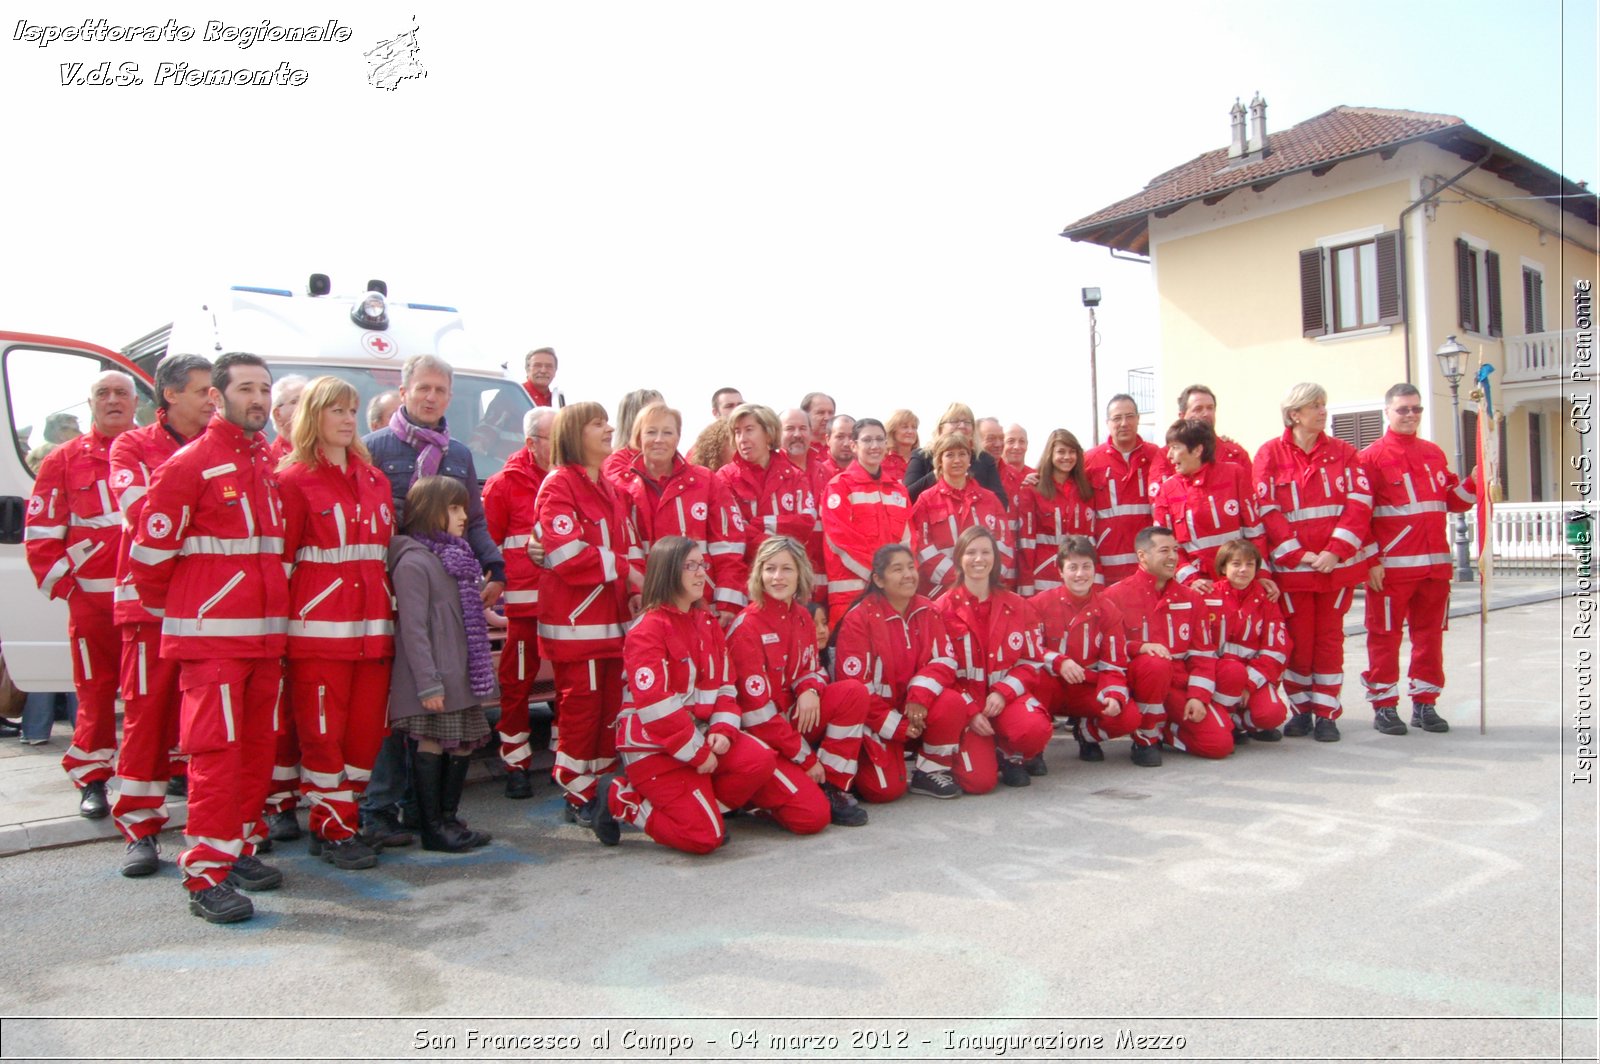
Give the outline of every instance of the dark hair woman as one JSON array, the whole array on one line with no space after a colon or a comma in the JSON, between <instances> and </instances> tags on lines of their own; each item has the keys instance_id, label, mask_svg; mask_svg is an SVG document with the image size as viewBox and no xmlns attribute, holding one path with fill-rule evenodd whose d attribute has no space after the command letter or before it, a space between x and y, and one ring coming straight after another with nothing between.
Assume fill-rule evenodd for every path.
<instances>
[{"instance_id":1,"label":"dark hair woman","mask_svg":"<svg viewBox=\"0 0 1600 1064\"><path fill-rule=\"evenodd\" d=\"M1159 485L1151 504L1155 526L1172 528L1181 555L1176 580L1208 596L1220 575L1213 562L1220 546L1240 537L1255 539L1262 535L1254 484L1249 473L1233 463L1216 461L1216 436L1204 420L1178 420L1166 432L1166 454L1174 472Z\"/></svg>"},{"instance_id":2,"label":"dark hair woman","mask_svg":"<svg viewBox=\"0 0 1600 1064\"><path fill-rule=\"evenodd\" d=\"M1048 435L1039 459L1037 481L1022 488L1016 516L1019 526L1018 561L1018 590L1024 597L1061 587L1057 557L1058 548L1070 536L1094 536L1095 518L1092 486L1085 470L1083 448L1074 434L1065 429L1055 429Z\"/></svg>"},{"instance_id":3,"label":"dark hair woman","mask_svg":"<svg viewBox=\"0 0 1600 1064\"><path fill-rule=\"evenodd\" d=\"M1288 656L1287 627L1280 607L1267 593L1260 578L1261 554L1253 544L1241 539L1222 545L1214 561L1220 577L1214 594L1222 603L1218 616L1218 660L1214 703L1233 717L1235 745L1249 739L1271 742L1281 739L1279 728L1287 718L1287 708L1277 689Z\"/></svg>"}]
</instances>

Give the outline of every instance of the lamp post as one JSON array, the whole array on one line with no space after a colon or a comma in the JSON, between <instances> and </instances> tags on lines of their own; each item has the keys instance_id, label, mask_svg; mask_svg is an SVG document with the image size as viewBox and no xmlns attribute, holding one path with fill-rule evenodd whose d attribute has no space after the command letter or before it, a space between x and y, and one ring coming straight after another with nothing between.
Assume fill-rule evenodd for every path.
<instances>
[{"instance_id":1,"label":"lamp post","mask_svg":"<svg viewBox=\"0 0 1600 1064\"><path fill-rule=\"evenodd\" d=\"M1099 413L1097 379L1097 349L1098 335L1096 325L1096 308L1101 300L1101 290L1097 287L1083 287L1082 292L1083 304L1089 311L1090 373L1093 438L1097 445L1099 441L1098 417Z\"/></svg>"},{"instance_id":2,"label":"lamp post","mask_svg":"<svg viewBox=\"0 0 1600 1064\"><path fill-rule=\"evenodd\" d=\"M1465 465L1459 401L1459 384L1465 373L1464 360L1469 350L1458 343L1453 334L1435 352L1441 374L1450 385L1452 400L1452 409L1455 432L1457 473L1465 477ZM1471 569L1466 518L1464 513L1457 513L1455 525L1454 550L1457 582L1471 582L1473 578Z\"/></svg>"}]
</instances>

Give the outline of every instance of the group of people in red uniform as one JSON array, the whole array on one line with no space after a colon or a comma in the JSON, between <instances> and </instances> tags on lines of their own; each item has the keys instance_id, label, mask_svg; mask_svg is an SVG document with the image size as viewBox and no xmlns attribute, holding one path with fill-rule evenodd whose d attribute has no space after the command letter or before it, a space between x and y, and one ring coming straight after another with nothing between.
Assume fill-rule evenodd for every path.
<instances>
[{"instance_id":1,"label":"group of people in red uniform","mask_svg":"<svg viewBox=\"0 0 1600 1064\"><path fill-rule=\"evenodd\" d=\"M27 554L45 593L68 599L81 713L66 759L86 816L105 815L115 753L117 823L129 842L124 874L153 874L173 766L187 759L190 846L178 857L193 912L218 923L249 917L248 891L276 888L282 873L260 861L276 746L293 716L314 851L340 869L371 868L396 833L367 831L357 810L388 732L405 733L425 847L458 852L489 842L457 816L466 753L488 737L478 717L428 718L498 700L497 738L510 798L532 795L529 696L542 659L555 674L554 770L568 817L613 846L629 823L667 847L705 854L727 841L726 815L751 811L799 834L868 823L866 808L913 793L943 800L1031 783L1055 727L1071 728L1081 760L1104 760L1103 743L1128 737L1135 766L1160 766L1163 746L1211 760L1284 735L1339 739L1345 613L1364 582L1370 665L1363 677L1378 731L1398 735L1400 634L1410 624L1412 727L1443 732L1441 642L1450 571L1443 516L1474 501L1435 446L1421 439L1418 391L1398 384L1386 399L1390 432L1363 453L1326 433L1326 393L1298 384L1282 401L1284 432L1250 455L1215 431L1215 395L1201 385L1185 389L1163 448L1141 439L1135 402L1120 394L1108 403L1109 439L1088 451L1064 428L1049 433L1034 469L1023 464L1026 434L1003 432L998 454L979 447L971 408L952 403L928 449L917 448L915 416L848 419L820 392L784 415L722 388L712 402L732 445L715 469L682 457L683 416L649 391L624 402L624 446L599 403L560 400L527 413L523 447L481 489L490 563L467 529L468 495L434 489L451 444L444 425L395 412L395 432L416 450L409 492L397 491L359 439L355 388L331 376L306 384L287 436L267 444L272 377L256 355L226 354L213 365L191 355L168 359L158 370L159 417L135 430L132 382L113 372L96 381L92 432L46 461L28 509ZM506 641L493 677L484 651L478 595L503 615ZM422 619L394 610L393 583L404 570L443 586L411 594ZM554 352L539 350L541 394L551 403ZM126 726L118 755L113 712L120 679Z\"/></svg>"}]
</instances>

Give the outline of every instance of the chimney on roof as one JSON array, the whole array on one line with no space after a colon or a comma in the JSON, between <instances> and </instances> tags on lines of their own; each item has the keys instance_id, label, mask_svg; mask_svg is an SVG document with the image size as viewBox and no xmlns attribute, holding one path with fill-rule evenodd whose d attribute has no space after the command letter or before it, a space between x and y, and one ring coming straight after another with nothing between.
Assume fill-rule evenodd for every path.
<instances>
[{"instance_id":1,"label":"chimney on roof","mask_svg":"<svg viewBox=\"0 0 1600 1064\"><path fill-rule=\"evenodd\" d=\"M1246 154L1247 150L1246 141L1246 111L1238 97L1230 110L1231 128L1231 141L1228 153L1228 158L1239 158Z\"/></svg>"},{"instance_id":2,"label":"chimney on roof","mask_svg":"<svg viewBox=\"0 0 1600 1064\"><path fill-rule=\"evenodd\" d=\"M1262 155L1266 154L1268 146L1268 138L1266 122L1266 103L1258 91L1249 106L1251 126L1248 148L1249 153Z\"/></svg>"}]
</instances>

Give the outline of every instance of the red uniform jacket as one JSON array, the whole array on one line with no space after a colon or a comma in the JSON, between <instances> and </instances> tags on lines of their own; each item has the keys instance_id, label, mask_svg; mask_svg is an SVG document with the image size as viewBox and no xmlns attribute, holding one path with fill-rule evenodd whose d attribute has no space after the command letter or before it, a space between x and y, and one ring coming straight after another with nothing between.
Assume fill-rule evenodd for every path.
<instances>
[{"instance_id":1,"label":"red uniform jacket","mask_svg":"<svg viewBox=\"0 0 1600 1064\"><path fill-rule=\"evenodd\" d=\"M1133 543L1137 533L1152 524L1151 500L1159 480L1158 463L1165 458L1155 445L1141 440L1126 458L1109 439L1105 443L1090 449L1085 456L1085 469L1095 493L1097 554L1106 580L1113 583L1130 573L1138 565Z\"/></svg>"},{"instance_id":2,"label":"red uniform jacket","mask_svg":"<svg viewBox=\"0 0 1600 1064\"><path fill-rule=\"evenodd\" d=\"M819 599L826 599L826 579L821 547L821 525L817 514L809 474L797 466L781 451L773 450L765 470L736 454L730 462L717 470L715 475L727 486L738 507L744 526L741 531L745 539L745 559L747 566L753 562L756 551L769 536L783 534L805 545L816 577L816 594ZM811 462L819 461L813 452Z\"/></svg>"},{"instance_id":3,"label":"red uniform jacket","mask_svg":"<svg viewBox=\"0 0 1600 1064\"><path fill-rule=\"evenodd\" d=\"M620 657L629 595L629 553L634 544L624 499L603 477L593 481L581 466L559 466L544 477L536 504L536 532L545 549L544 572L539 589L539 638L541 655L548 661L579 661L595 658Z\"/></svg>"},{"instance_id":4,"label":"red uniform jacket","mask_svg":"<svg viewBox=\"0 0 1600 1064\"><path fill-rule=\"evenodd\" d=\"M696 722L709 722L709 733L737 737L740 716L722 633L712 613L700 608L683 611L667 604L645 612L627 635L623 658L631 705L620 715L617 725L617 749L628 762L649 754L665 754L696 768L711 755Z\"/></svg>"},{"instance_id":5,"label":"red uniform jacket","mask_svg":"<svg viewBox=\"0 0 1600 1064\"><path fill-rule=\"evenodd\" d=\"M1476 502L1476 477L1462 483L1450 469L1445 453L1430 441L1389 431L1358 456L1371 484L1373 506L1369 545L1373 563L1384 565L1386 583L1452 578L1452 557L1445 513L1470 511Z\"/></svg>"},{"instance_id":6,"label":"red uniform jacket","mask_svg":"<svg viewBox=\"0 0 1600 1064\"><path fill-rule=\"evenodd\" d=\"M957 665L957 684L961 690L975 701L974 711L980 711L989 693L998 692L1009 701L1033 694L1042 653L1036 620L1026 601L1009 591L997 590L982 604L960 583L934 604L944 619Z\"/></svg>"},{"instance_id":7,"label":"red uniform jacket","mask_svg":"<svg viewBox=\"0 0 1600 1064\"><path fill-rule=\"evenodd\" d=\"M883 476L895 482L903 484L908 465L907 460L891 450L885 455L881 470Z\"/></svg>"},{"instance_id":8,"label":"red uniform jacket","mask_svg":"<svg viewBox=\"0 0 1600 1064\"><path fill-rule=\"evenodd\" d=\"M1369 536L1372 510L1371 486L1353 446L1337 438L1321 434L1308 455L1295 444L1291 428L1280 437L1261 445L1255 460L1258 502L1270 559L1280 586L1287 591L1331 591L1355 585L1364 577L1369 550L1364 549ZM1331 574L1312 571L1310 564L1323 549L1331 551L1341 560Z\"/></svg>"},{"instance_id":9,"label":"red uniform jacket","mask_svg":"<svg viewBox=\"0 0 1600 1064\"><path fill-rule=\"evenodd\" d=\"M1246 664L1248 677L1255 691L1277 683L1285 666L1289 647L1286 626L1280 606L1269 599L1259 580L1253 581L1244 591L1237 591L1226 579L1218 582L1212 598L1220 599L1222 603L1218 618L1218 644L1220 657L1236 659Z\"/></svg>"},{"instance_id":10,"label":"red uniform jacket","mask_svg":"<svg viewBox=\"0 0 1600 1064\"><path fill-rule=\"evenodd\" d=\"M855 597L870 587L872 557L880 547L894 543L909 543L910 499L904 484L882 472L875 478L857 463L853 462L829 482L821 501L825 556L830 595Z\"/></svg>"},{"instance_id":11,"label":"red uniform jacket","mask_svg":"<svg viewBox=\"0 0 1600 1064\"><path fill-rule=\"evenodd\" d=\"M751 733L783 757L807 769L817 760L809 746L793 727L794 707L800 695L810 690L820 696L827 681L818 661L816 627L807 608L793 603L781 604L770 601L750 605L740 613L727 632L727 642L743 731Z\"/></svg>"},{"instance_id":12,"label":"red uniform jacket","mask_svg":"<svg viewBox=\"0 0 1600 1064\"><path fill-rule=\"evenodd\" d=\"M953 553L956 540L964 529L980 524L993 534L999 545L998 567L1003 580L1010 582L1015 579L1015 550L1011 540L1009 520L1000 498L969 476L964 487L958 491L941 478L919 495L911 510L912 545L921 575L920 593L932 597L956 583L957 573Z\"/></svg>"},{"instance_id":13,"label":"red uniform jacket","mask_svg":"<svg viewBox=\"0 0 1600 1064\"><path fill-rule=\"evenodd\" d=\"M624 446L614 450L602 463L601 475L620 490L625 489L633 474L633 466L641 452L630 447Z\"/></svg>"},{"instance_id":14,"label":"red uniform jacket","mask_svg":"<svg viewBox=\"0 0 1600 1064\"><path fill-rule=\"evenodd\" d=\"M528 556L527 548L532 540L537 519L536 506L540 487L548 472L537 465L528 449L524 446L512 454L501 470L484 482L482 494L486 524L490 536L499 547L505 563L506 585L503 598L506 617L533 619L539 617L539 591L544 570Z\"/></svg>"},{"instance_id":15,"label":"red uniform jacket","mask_svg":"<svg viewBox=\"0 0 1600 1064\"><path fill-rule=\"evenodd\" d=\"M297 658L387 660L394 656L394 601L388 577L387 553L394 530L391 484L382 472L350 453L346 472L323 460L315 468L294 462L277 474L284 512L284 560L293 565L289 583L288 657Z\"/></svg>"},{"instance_id":16,"label":"red uniform jacket","mask_svg":"<svg viewBox=\"0 0 1600 1064\"><path fill-rule=\"evenodd\" d=\"M642 575L650 545L662 537L678 535L697 541L711 567L706 589L707 601L727 615L733 616L747 604L748 567L745 558L744 523L728 486L705 467L689 463L675 455L672 471L660 482L650 480L641 457L635 459L624 493L638 542L638 554L632 561Z\"/></svg>"},{"instance_id":17,"label":"red uniform jacket","mask_svg":"<svg viewBox=\"0 0 1600 1064\"><path fill-rule=\"evenodd\" d=\"M1055 493L1047 499L1034 485L1023 489L1013 513L1019 523L1019 592L1026 597L1062 586L1057 554L1060 545L1068 536L1082 535L1094 538L1096 523L1094 503L1081 498L1074 483L1070 480L1055 486Z\"/></svg>"},{"instance_id":18,"label":"red uniform jacket","mask_svg":"<svg viewBox=\"0 0 1600 1064\"><path fill-rule=\"evenodd\" d=\"M1046 671L1059 677L1063 662L1073 661L1093 676L1097 697L1110 697L1123 706L1128 702L1126 637L1121 613L1100 588L1092 588L1088 597L1075 598L1065 586L1036 595L1029 602L1040 625L1041 663Z\"/></svg>"},{"instance_id":19,"label":"red uniform jacket","mask_svg":"<svg viewBox=\"0 0 1600 1064\"><path fill-rule=\"evenodd\" d=\"M911 704L930 707L947 688L954 689L957 665L942 615L927 598L913 598L904 616L894 611L883 594L869 594L851 609L838 627L834 645L835 677L860 681L866 685L875 710L889 711L878 736L886 741L903 741L906 729L900 710ZM878 719L878 713L869 713L869 720Z\"/></svg>"},{"instance_id":20,"label":"red uniform jacket","mask_svg":"<svg viewBox=\"0 0 1600 1064\"><path fill-rule=\"evenodd\" d=\"M1187 672L1187 696L1210 703L1215 693L1216 633L1213 614L1220 609L1220 598L1208 600L1176 580L1168 581L1164 588L1157 590L1155 578L1141 568L1105 591L1105 597L1121 612L1129 662L1137 656L1145 643L1155 643L1166 647Z\"/></svg>"},{"instance_id":21,"label":"red uniform jacket","mask_svg":"<svg viewBox=\"0 0 1600 1064\"><path fill-rule=\"evenodd\" d=\"M90 431L60 445L46 456L39 469L25 515L25 554L39 587L50 598L84 597L84 602L110 612L123 517L111 488L109 456L113 440L91 425Z\"/></svg>"},{"instance_id":22,"label":"red uniform jacket","mask_svg":"<svg viewBox=\"0 0 1600 1064\"><path fill-rule=\"evenodd\" d=\"M1015 514L1023 489L1022 482L1028 476L1038 471L1025 464L1017 468L1003 461L997 464L1001 482L1008 496L1009 504L1008 512Z\"/></svg>"},{"instance_id":23,"label":"red uniform jacket","mask_svg":"<svg viewBox=\"0 0 1600 1064\"><path fill-rule=\"evenodd\" d=\"M162 656L187 660L280 657L286 648L288 585L285 573L282 507L267 443L260 433L248 434L219 414L213 416L205 431L155 471L129 557L134 581L146 608L162 614Z\"/></svg>"},{"instance_id":24,"label":"red uniform jacket","mask_svg":"<svg viewBox=\"0 0 1600 1064\"><path fill-rule=\"evenodd\" d=\"M1174 473L1159 484L1152 506L1153 524L1174 530L1182 559L1175 578L1187 585L1198 579L1218 579L1213 560L1222 545L1238 538L1258 539L1264 534L1256 507L1256 492L1250 472L1233 464L1214 461L1187 476Z\"/></svg>"},{"instance_id":25,"label":"red uniform jacket","mask_svg":"<svg viewBox=\"0 0 1600 1064\"><path fill-rule=\"evenodd\" d=\"M114 621L119 624L159 623L161 618L145 608L138 595L137 585L133 583L129 555L144 507L144 500L153 473L187 441L168 425L165 410L158 410L155 422L123 432L113 440L110 452L111 486L123 515L123 533L119 539L114 597Z\"/></svg>"}]
</instances>

